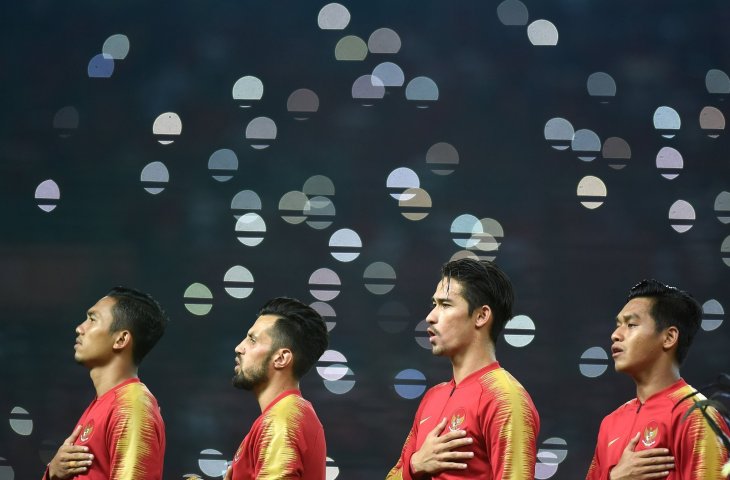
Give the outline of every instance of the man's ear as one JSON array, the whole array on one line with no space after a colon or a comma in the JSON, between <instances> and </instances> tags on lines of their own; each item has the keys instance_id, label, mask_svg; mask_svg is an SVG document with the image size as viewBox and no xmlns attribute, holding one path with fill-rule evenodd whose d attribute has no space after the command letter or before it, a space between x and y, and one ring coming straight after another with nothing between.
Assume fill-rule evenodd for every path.
<instances>
[{"instance_id":1,"label":"man's ear","mask_svg":"<svg viewBox=\"0 0 730 480\"><path fill-rule=\"evenodd\" d=\"M293 365L293 354L291 350L287 348L279 348L272 358L273 365L275 369L279 370L289 367L287 366Z\"/></svg>"},{"instance_id":2,"label":"man's ear","mask_svg":"<svg viewBox=\"0 0 730 480\"><path fill-rule=\"evenodd\" d=\"M118 352L132 345L132 336L130 330L121 330L116 332L111 335L114 337L113 350Z\"/></svg>"},{"instance_id":3,"label":"man's ear","mask_svg":"<svg viewBox=\"0 0 730 480\"><path fill-rule=\"evenodd\" d=\"M476 308L473 315L475 315L474 320L475 327L481 328L488 324L493 318L491 308L487 305L483 305L480 307Z\"/></svg>"},{"instance_id":4,"label":"man's ear","mask_svg":"<svg viewBox=\"0 0 730 480\"><path fill-rule=\"evenodd\" d=\"M664 330L663 335L663 347L666 351L676 347L678 344L680 332L676 326L671 326Z\"/></svg>"}]
</instances>

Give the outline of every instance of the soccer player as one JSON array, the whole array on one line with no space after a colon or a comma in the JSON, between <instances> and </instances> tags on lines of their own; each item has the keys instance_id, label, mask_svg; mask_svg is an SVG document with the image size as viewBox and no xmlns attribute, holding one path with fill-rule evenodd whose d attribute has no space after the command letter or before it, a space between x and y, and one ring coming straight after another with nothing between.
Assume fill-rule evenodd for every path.
<instances>
[{"instance_id":1,"label":"soccer player","mask_svg":"<svg viewBox=\"0 0 730 480\"><path fill-rule=\"evenodd\" d=\"M495 344L506 322L511 318L514 296L511 281L493 262L462 259L449 262L442 267L441 279L433 296L433 308L426 318L433 354L449 358L452 364L453 380L435 386L427 391L419 406L399 459L387 476L386 480L407 479L439 479L474 478L516 480L533 478L536 458L536 440L539 429L539 416L529 395L520 383L498 364L496 359Z\"/></svg>"},{"instance_id":2,"label":"soccer player","mask_svg":"<svg viewBox=\"0 0 730 480\"><path fill-rule=\"evenodd\" d=\"M255 322L248 331L246 336L235 349L234 386L254 393L262 411L241 443L225 476L225 480L282 479L325 480L326 446L323 428L311 404L300 395L299 381L321 356L328 346L328 334L324 321L316 311L295 299L280 297L271 300L262 307Z\"/></svg>"},{"instance_id":3,"label":"soccer player","mask_svg":"<svg viewBox=\"0 0 730 480\"><path fill-rule=\"evenodd\" d=\"M690 480L719 479L722 466L727 460L727 453L699 411L695 410L685 419L685 414L694 403L685 397L695 391L680 376L679 368L700 325L702 310L698 303L687 293L653 280L644 280L629 290L628 301L616 318L616 327L611 336L615 370L629 375L636 383L636 398L625 403L602 420L594 456L587 475L587 480L664 478ZM726 426L713 408L706 412L714 416L717 423L727 431Z\"/></svg>"},{"instance_id":4,"label":"soccer player","mask_svg":"<svg viewBox=\"0 0 730 480\"><path fill-rule=\"evenodd\" d=\"M88 369L96 391L96 397L82 415L73 432L63 443L45 470L44 480L68 479L111 480L133 479L161 480L165 447L165 430L156 399L136 375L141 361L163 335L168 319L161 307L150 295L128 288L116 287L89 309L85 320L76 327L75 360Z\"/></svg>"}]
</instances>

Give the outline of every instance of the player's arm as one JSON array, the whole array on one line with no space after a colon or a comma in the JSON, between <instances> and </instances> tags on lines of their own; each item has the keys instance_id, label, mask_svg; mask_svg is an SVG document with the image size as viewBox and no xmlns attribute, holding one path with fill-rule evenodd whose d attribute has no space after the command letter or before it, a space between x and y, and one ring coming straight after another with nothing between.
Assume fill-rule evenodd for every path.
<instances>
[{"instance_id":1,"label":"player's arm","mask_svg":"<svg viewBox=\"0 0 730 480\"><path fill-rule=\"evenodd\" d=\"M524 391L515 389L507 392L498 400L492 401L486 409L483 418L484 437L488 443L492 472L492 478L496 480L525 480L534 478L536 458L536 442L539 432L540 424L537 412Z\"/></svg>"},{"instance_id":2,"label":"player's arm","mask_svg":"<svg viewBox=\"0 0 730 480\"><path fill-rule=\"evenodd\" d=\"M676 465L680 478L691 480L698 480L710 478L723 478L721 471L723 466L728 460L728 453L724 448L721 442L700 411L695 410L684 420L684 413L676 415L675 424L674 446L673 446ZM715 422L725 433L730 435L727 426L720 417L716 410L710 408L705 412L714 418Z\"/></svg>"},{"instance_id":3,"label":"player's arm","mask_svg":"<svg viewBox=\"0 0 730 480\"><path fill-rule=\"evenodd\" d=\"M156 411L156 403L137 386L129 386L121 395L116 406L110 413L106 442L110 455L110 480L120 480L134 478L143 478L147 480L161 480L162 476L165 441L164 427Z\"/></svg>"},{"instance_id":4,"label":"player's arm","mask_svg":"<svg viewBox=\"0 0 730 480\"><path fill-rule=\"evenodd\" d=\"M74 445L75 440L81 432L82 426L78 425L69 437L65 439L63 443L49 464L43 476L43 480L64 480L86 472L91 464L93 459L93 454L88 453L89 447Z\"/></svg>"}]
</instances>

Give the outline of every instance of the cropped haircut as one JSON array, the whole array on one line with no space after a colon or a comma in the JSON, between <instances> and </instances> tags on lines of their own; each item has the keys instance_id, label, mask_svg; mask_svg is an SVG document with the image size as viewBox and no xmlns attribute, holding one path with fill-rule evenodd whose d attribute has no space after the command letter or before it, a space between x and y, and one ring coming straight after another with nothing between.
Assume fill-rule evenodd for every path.
<instances>
[{"instance_id":1,"label":"cropped haircut","mask_svg":"<svg viewBox=\"0 0 730 480\"><path fill-rule=\"evenodd\" d=\"M676 351L677 362L681 365L685 359L694 338L700 326L702 311L701 307L691 294L660 282L654 279L646 280L646 278L629 290L628 300L639 297L650 298L652 302L650 313L655 322L657 333L671 326L675 326L679 331L678 345Z\"/></svg>"},{"instance_id":2,"label":"cropped haircut","mask_svg":"<svg viewBox=\"0 0 730 480\"><path fill-rule=\"evenodd\" d=\"M132 355L134 364L139 365L143 359L163 335L169 320L164 310L150 295L134 289L119 286L112 289L105 295L116 300L112 310L113 319L110 329L111 333L126 329L131 332L133 341Z\"/></svg>"},{"instance_id":3,"label":"cropped haircut","mask_svg":"<svg viewBox=\"0 0 730 480\"><path fill-rule=\"evenodd\" d=\"M272 315L278 318L269 331L272 341L272 351L281 348L289 348L293 354L293 373L296 379L300 379L303 375L307 373L328 347L328 333L325 323L319 313L312 308L295 299L286 297L277 297L267 302L259 311L259 315Z\"/></svg>"},{"instance_id":4,"label":"cropped haircut","mask_svg":"<svg viewBox=\"0 0 730 480\"><path fill-rule=\"evenodd\" d=\"M490 337L495 345L505 325L512 317L512 310L514 302L514 292L510 279L497 265L490 261L466 258L451 261L443 265L441 272L443 278L449 280L458 280L462 287L462 295L467 302L470 316L476 308L487 305L491 308L493 316L490 332Z\"/></svg>"}]
</instances>

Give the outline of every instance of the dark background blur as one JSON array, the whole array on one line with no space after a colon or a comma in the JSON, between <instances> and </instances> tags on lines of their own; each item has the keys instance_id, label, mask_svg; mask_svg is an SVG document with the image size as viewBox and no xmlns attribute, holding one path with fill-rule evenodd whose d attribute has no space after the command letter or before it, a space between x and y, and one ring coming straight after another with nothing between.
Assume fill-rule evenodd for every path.
<instances>
[{"instance_id":1,"label":"dark background blur","mask_svg":"<svg viewBox=\"0 0 730 480\"><path fill-rule=\"evenodd\" d=\"M172 320L164 338L144 361L139 374L159 400L167 427L165 479L208 478L232 455L259 412L253 396L230 387L235 348L266 299L283 294L315 303L308 279L316 269L329 268L341 278L341 293L327 302L336 313L329 347L345 356L353 387L341 395L314 370L303 380L303 394L313 402L328 435L329 479L382 479L397 458L420 399L399 396L395 376L406 368L420 371L428 386L450 379L450 364L418 346L416 326L426 316L441 264L460 251L451 234L452 221L463 214L498 220L505 232L495 259L512 277L518 297L515 313L533 319L534 339L522 348L500 339L497 358L530 392L543 420L538 445L564 461L541 464L540 478L582 479L589 464L600 419L634 394L632 382L609 368L595 379L582 374L581 364L608 364L608 360L580 360L590 347L610 348L609 336L628 289L643 277L654 277L692 292L708 311L682 375L697 388L730 368L727 346L730 334L721 309L730 305L730 226L719 220L730 207L721 194L730 189L729 134L702 129L699 113L708 105L727 115L730 84L707 88L708 71L730 69L730 7L727 2L523 1L530 18L522 25L504 25L494 1L425 2L384 0L344 3L352 17L344 30L322 30L317 16L327 2L299 1L60 2L33 0L0 6L0 196L2 200L0 250L0 417L0 480L36 478L95 394L86 370L73 362L74 329L90 306L116 284L148 290L167 310ZM316 174L329 178L336 189L329 197L337 212L326 229L285 222L278 201ZM544 135L545 124L558 117L601 138L621 137L632 149L625 168L617 169L597 150L589 162L573 149L556 150ZM386 186L389 173L403 166L415 171L433 204L421 221L408 220ZM261 245L250 247L239 242L230 200L243 189L257 192L266 229ZM396 54L369 53L363 61L337 61L334 47L347 34L367 40L382 26L396 31L403 45ZM352 96L352 83L385 61L401 68L406 80L368 108ZM86 68L108 38L117 33L129 38L129 55L116 61L110 78L90 78ZM340 262L330 254L329 237L342 227L355 230L364 244L354 262ZM445 141L458 151L459 161L451 175L435 175L425 160L430 146ZM395 287L385 295L372 294L362 274L373 262L386 262L396 273ZM254 149L244 133L249 122L260 115L274 120L278 134L267 149ZM287 110L288 95L302 87L316 92L320 108L304 122ZM242 109L232 97L233 83L249 74L264 83L263 98ZM231 180L217 182L207 165L212 153L223 148L235 151L239 164ZM438 85L439 97L422 108L404 94L409 80L425 75ZM585 176L599 177L608 191L599 208L585 209L575 191ZM234 299L223 277L234 266L244 266L253 276L251 296ZM213 297L210 313L195 316L186 306L185 291L196 282L207 286ZM152 196L139 179L144 167L162 161L171 177L161 193ZM151 126L165 111L179 114L183 132L163 146ZM560 35L557 46L532 45L527 26L540 19L552 21ZM656 167L657 154L665 146L679 151L685 164L670 181ZM654 113L660 106L672 107L682 122L672 139L653 127ZM590 95L587 80L595 72L606 72L616 82L616 96ZM45 212L33 192L49 178L61 189L55 210ZM696 214L695 221L670 222L669 209L678 199L690 203ZM64 108L78 113L78 122L57 120ZM671 225L692 226L682 234Z\"/></svg>"}]
</instances>

